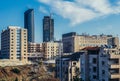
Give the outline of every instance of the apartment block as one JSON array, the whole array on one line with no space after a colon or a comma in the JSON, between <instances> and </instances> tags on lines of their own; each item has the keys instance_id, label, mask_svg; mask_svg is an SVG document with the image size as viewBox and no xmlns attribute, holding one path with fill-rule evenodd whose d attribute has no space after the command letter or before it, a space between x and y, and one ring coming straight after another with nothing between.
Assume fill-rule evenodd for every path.
<instances>
[{"instance_id":1,"label":"apartment block","mask_svg":"<svg viewBox=\"0 0 120 81\"><path fill-rule=\"evenodd\" d=\"M85 34L79 35L75 32L71 32L69 33L63 34L62 36L63 48L63 52L66 53L71 53L78 52L82 49L86 47L90 47L88 46L93 47L97 46L100 47L102 45L111 45L117 47L115 46L119 46L119 38L118 37L114 37L111 35L92 35L92 36Z\"/></svg>"},{"instance_id":2,"label":"apartment block","mask_svg":"<svg viewBox=\"0 0 120 81\"><path fill-rule=\"evenodd\" d=\"M29 42L28 45L28 60L30 61L34 61L41 60L43 57L43 52L42 43L35 43Z\"/></svg>"},{"instance_id":3,"label":"apartment block","mask_svg":"<svg viewBox=\"0 0 120 81\"><path fill-rule=\"evenodd\" d=\"M99 81L99 75L98 77L99 73L99 52L100 48L98 47L87 47L83 49L80 51L84 53L81 55L81 60L80 58L81 64L81 75L82 81Z\"/></svg>"},{"instance_id":4,"label":"apartment block","mask_svg":"<svg viewBox=\"0 0 120 81\"><path fill-rule=\"evenodd\" d=\"M100 51L99 58L99 81L120 81L120 49L118 48L111 48L103 46Z\"/></svg>"},{"instance_id":5,"label":"apartment block","mask_svg":"<svg viewBox=\"0 0 120 81\"><path fill-rule=\"evenodd\" d=\"M83 81L120 81L120 49L118 48L111 47L111 46L104 45L100 47L87 47L81 50L83 51L80 52L84 52L81 56L81 77Z\"/></svg>"},{"instance_id":6,"label":"apartment block","mask_svg":"<svg viewBox=\"0 0 120 81\"><path fill-rule=\"evenodd\" d=\"M43 54L44 59L54 59L63 53L63 46L62 42L43 42L42 44L43 48L43 50L44 56Z\"/></svg>"},{"instance_id":7,"label":"apartment block","mask_svg":"<svg viewBox=\"0 0 120 81\"><path fill-rule=\"evenodd\" d=\"M9 26L8 28L2 31L1 36L1 55L2 59L8 59L14 61L23 61L25 64L27 61L27 29L25 29L15 26Z\"/></svg>"},{"instance_id":8,"label":"apartment block","mask_svg":"<svg viewBox=\"0 0 120 81\"><path fill-rule=\"evenodd\" d=\"M42 43L35 43L29 42L28 45L28 51L29 53L36 52L42 52L43 51L42 48Z\"/></svg>"},{"instance_id":9,"label":"apartment block","mask_svg":"<svg viewBox=\"0 0 120 81\"><path fill-rule=\"evenodd\" d=\"M56 78L59 78L60 80L61 81L75 81L75 79L80 79L81 78L80 73L81 72L80 69L81 71L80 66L80 57L81 53L77 52L79 53L75 53L70 55L63 56L56 59Z\"/></svg>"}]
</instances>

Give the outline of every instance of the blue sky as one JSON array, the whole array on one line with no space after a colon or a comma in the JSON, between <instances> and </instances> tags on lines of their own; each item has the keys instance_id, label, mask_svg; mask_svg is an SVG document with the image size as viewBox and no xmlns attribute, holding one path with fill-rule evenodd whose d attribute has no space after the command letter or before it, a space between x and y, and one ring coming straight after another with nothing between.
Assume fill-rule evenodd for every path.
<instances>
[{"instance_id":1,"label":"blue sky","mask_svg":"<svg viewBox=\"0 0 120 81\"><path fill-rule=\"evenodd\" d=\"M0 31L2 31L2 29L6 29L7 26L12 25L23 27L24 27L24 12L29 8L33 8L35 12L35 39L37 43L42 42L42 20L44 15L49 15L49 13L53 13L53 17L55 22L55 38L60 40L63 33L74 32L72 31L79 33L79 34L84 33L88 33L92 35L95 34L112 34L116 36L120 36L120 0L1 0L0 5Z\"/></svg>"}]
</instances>

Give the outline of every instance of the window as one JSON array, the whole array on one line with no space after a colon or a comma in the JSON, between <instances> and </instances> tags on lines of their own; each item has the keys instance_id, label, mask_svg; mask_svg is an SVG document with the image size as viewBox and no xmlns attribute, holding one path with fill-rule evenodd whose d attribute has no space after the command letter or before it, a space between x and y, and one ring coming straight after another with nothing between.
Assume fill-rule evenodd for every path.
<instances>
[{"instance_id":1,"label":"window","mask_svg":"<svg viewBox=\"0 0 120 81\"><path fill-rule=\"evenodd\" d=\"M93 72L96 72L97 70L97 68L95 67L93 67Z\"/></svg>"},{"instance_id":2,"label":"window","mask_svg":"<svg viewBox=\"0 0 120 81\"><path fill-rule=\"evenodd\" d=\"M102 61L102 65L105 65L105 63L106 62Z\"/></svg>"},{"instance_id":3,"label":"window","mask_svg":"<svg viewBox=\"0 0 120 81\"><path fill-rule=\"evenodd\" d=\"M105 74L105 70L102 70L102 74Z\"/></svg>"},{"instance_id":4,"label":"window","mask_svg":"<svg viewBox=\"0 0 120 81\"><path fill-rule=\"evenodd\" d=\"M76 65L76 62L73 62L73 65Z\"/></svg>"},{"instance_id":5,"label":"window","mask_svg":"<svg viewBox=\"0 0 120 81\"><path fill-rule=\"evenodd\" d=\"M93 75L93 79L96 79L98 77L95 75Z\"/></svg>"},{"instance_id":6,"label":"window","mask_svg":"<svg viewBox=\"0 0 120 81\"><path fill-rule=\"evenodd\" d=\"M105 81L103 78L102 81Z\"/></svg>"},{"instance_id":7,"label":"window","mask_svg":"<svg viewBox=\"0 0 120 81\"><path fill-rule=\"evenodd\" d=\"M95 58L93 58L93 63L96 64L97 63L97 59Z\"/></svg>"}]
</instances>

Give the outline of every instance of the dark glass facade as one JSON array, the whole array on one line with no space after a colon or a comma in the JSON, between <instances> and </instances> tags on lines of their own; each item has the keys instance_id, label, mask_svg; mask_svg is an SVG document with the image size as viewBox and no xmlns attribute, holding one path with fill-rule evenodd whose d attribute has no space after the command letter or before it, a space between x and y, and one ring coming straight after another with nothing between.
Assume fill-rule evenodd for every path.
<instances>
[{"instance_id":1,"label":"dark glass facade","mask_svg":"<svg viewBox=\"0 0 120 81\"><path fill-rule=\"evenodd\" d=\"M54 19L53 19L49 16L44 16L43 23L43 42L55 41L54 40Z\"/></svg>"},{"instance_id":2,"label":"dark glass facade","mask_svg":"<svg viewBox=\"0 0 120 81\"><path fill-rule=\"evenodd\" d=\"M28 42L34 42L34 10L32 9L27 9L29 10L25 11L24 16L24 29L25 27L28 31Z\"/></svg>"}]
</instances>

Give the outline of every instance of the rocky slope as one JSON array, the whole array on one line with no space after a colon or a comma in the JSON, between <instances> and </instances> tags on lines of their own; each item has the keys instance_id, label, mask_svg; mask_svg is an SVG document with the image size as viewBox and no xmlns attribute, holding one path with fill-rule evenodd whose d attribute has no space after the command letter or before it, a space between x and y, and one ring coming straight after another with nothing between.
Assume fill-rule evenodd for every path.
<instances>
[{"instance_id":1,"label":"rocky slope","mask_svg":"<svg viewBox=\"0 0 120 81\"><path fill-rule=\"evenodd\" d=\"M22 66L8 67L0 67L0 81L60 81L57 79L55 79L53 75L55 74L49 74L43 66L31 65L24 65L26 66Z\"/></svg>"}]
</instances>

